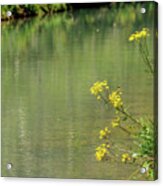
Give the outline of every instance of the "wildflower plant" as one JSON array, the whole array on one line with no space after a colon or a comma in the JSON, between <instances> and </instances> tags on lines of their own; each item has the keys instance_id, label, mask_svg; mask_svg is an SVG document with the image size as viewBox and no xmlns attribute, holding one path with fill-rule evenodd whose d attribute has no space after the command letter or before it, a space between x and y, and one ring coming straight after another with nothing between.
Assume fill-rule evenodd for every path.
<instances>
[{"instance_id":1,"label":"wildflower plant","mask_svg":"<svg viewBox=\"0 0 163 186\"><path fill-rule=\"evenodd\" d=\"M148 28L142 28L142 29L143 30L137 31L129 36L128 40L130 41L128 42L134 42L138 45L140 54L142 58L142 60L147 67L149 72L153 75L154 73L154 67L151 59L150 58L149 51L147 43L147 39L150 35L150 32Z\"/></svg>"},{"instance_id":2,"label":"wildflower plant","mask_svg":"<svg viewBox=\"0 0 163 186\"><path fill-rule=\"evenodd\" d=\"M116 116L112 121L111 123L113 128L120 126L120 117L118 116Z\"/></svg>"},{"instance_id":3,"label":"wildflower plant","mask_svg":"<svg viewBox=\"0 0 163 186\"><path fill-rule=\"evenodd\" d=\"M99 138L102 142L95 150L95 156L97 161L103 161L112 160L116 161L120 163L126 163L124 164L132 163L137 166L137 170L129 176L129 179L133 178L137 174L139 173L141 167L143 167L147 170L146 175L148 179L154 179L154 143L153 124L151 121L142 119L137 119L127 110L122 97L122 92L119 86L116 90L112 90L108 84L107 79L103 81L96 81L90 89L91 94L95 96L97 100L100 100L105 104L110 105L113 110L115 114L111 121L110 126L113 128L106 127L100 130L99 134ZM125 144L118 144L118 142L115 143L112 135L112 131L118 129L122 130L127 135L129 135L132 141L135 146L134 150L129 149L129 147ZM129 130L134 124L137 128L137 132L133 133L133 131ZM100 95L100 99L99 98Z\"/></svg>"},{"instance_id":4,"label":"wildflower plant","mask_svg":"<svg viewBox=\"0 0 163 186\"><path fill-rule=\"evenodd\" d=\"M117 91L113 91L111 94L110 93L108 97L110 102L113 106L115 108L119 108L119 109L123 107L123 104L121 96L122 92L119 90L115 90Z\"/></svg>"},{"instance_id":5,"label":"wildflower plant","mask_svg":"<svg viewBox=\"0 0 163 186\"><path fill-rule=\"evenodd\" d=\"M130 41L135 41L139 42L143 39L146 39L150 34L149 33L149 29L148 28L144 28L140 31L137 31L134 33L130 35L129 40Z\"/></svg>"},{"instance_id":6,"label":"wildflower plant","mask_svg":"<svg viewBox=\"0 0 163 186\"><path fill-rule=\"evenodd\" d=\"M105 129L104 130L100 130L100 134L99 138L102 139L107 139L109 136L111 132L108 128L109 127L105 127Z\"/></svg>"},{"instance_id":7,"label":"wildflower plant","mask_svg":"<svg viewBox=\"0 0 163 186\"><path fill-rule=\"evenodd\" d=\"M96 154L95 152L96 158L96 160L100 161L103 160L107 160L108 157L110 153L109 151L110 145L108 144L102 143L104 144L102 144L96 148Z\"/></svg>"},{"instance_id":8,"label":"wildflower plant","mask_svg":"<svg viewBox=\"0 0 163 186\"><path fill-rule=\"evenodd\" d=\"M106 80L102 81L99 81L95 82L91 88L90 89L91 94L95 96L97 99L97 100L101 100L103 95L102 94L103 92L107 92L109 89L109 87Z\"/></svg>"},{"instance_id":9,"label":"wildflower plant","mask_svg":"<svg viewBox=\"0 0 163 186\"><path fill-rule=\"evenodd\" d=\"M121 157L121 161L124 163L126 163L126 162L131 160L131 158L129 154L127 153L123 153Z\"/></svg>"}]
</instances>

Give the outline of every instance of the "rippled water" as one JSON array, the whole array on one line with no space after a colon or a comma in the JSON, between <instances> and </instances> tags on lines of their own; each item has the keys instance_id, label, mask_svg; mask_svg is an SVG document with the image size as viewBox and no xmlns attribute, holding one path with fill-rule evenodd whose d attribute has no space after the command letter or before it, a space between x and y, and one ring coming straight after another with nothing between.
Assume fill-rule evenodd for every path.
<instances>
[{"instance_id":1,"label":"rippled water","mask_svg":"<svg viewBox=\"0 0 163 186\"><path fill-rule=\"evenodd\" d=\"M104 9L77 10L74 14L58 14L50 17L26 19L12 23L2 23L2 159L2 176L45 177L74 178L93 178L116 179L126 179L134 169L134 166L128 165L118 164L114 162L97 162L95 159L95 148L100 142L98 138L99 129L108 126L113 113L107 110L90 95L89 88L95 81L100 80L107 79L110 85L115 89L118 85L122 87L124 100L133 114L138 116L142 116L146 115L152 117L153 111L153 87L151 77L145 71L145 67L140 60L137 46L128 42L128 36L134 31L145 26L151 28L153 23L149 21L150 15L141 15L133 14L137 17L130 17L127 23L122 19L122 23L114 18L108 10ZM126 144L130 143L128 138L123 137L125 136L119 130L115 135L115 139L122 139ZM13 166L10 171L6 170L6 163L11 162ZM152 54L152 38L148 42Z\"/></svg>"}]
</instances>

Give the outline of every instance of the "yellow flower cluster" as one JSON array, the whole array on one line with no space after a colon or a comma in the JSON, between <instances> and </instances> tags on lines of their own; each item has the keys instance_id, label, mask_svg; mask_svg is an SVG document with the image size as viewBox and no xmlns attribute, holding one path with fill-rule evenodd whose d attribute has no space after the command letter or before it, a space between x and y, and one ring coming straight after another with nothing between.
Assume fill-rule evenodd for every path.
<instances>
[{"instance_id":1,"label":"yellow flower cluster","mask_svg":"<svg viewBox=\"0 0 163 186\"><path fill-rule=\"evenodd\" d=\"M141 31L137 31L134 33L130 35L129 40L130 41L138 41L143 38L147 38L145 37L149 36L149 29L145 28L144 27Z\"/></svg>"},{"instance_id":2,"label":"yellow flower cluster","mask_svg":"<svg viewBox=\"0 0 163 186\"><path fill-rule=\"evenodd\" d=\"M118 127L120 124L120 117L118 115L117 117L113 119L111 123L113 128Z\"/></svg>"},{"instance_id":3,"label":"yellow flower cluster","mask_svg":"<svg viewBox=\"0 0 163 186\"><path fill-rule=\"evenodd\" d=\"M100 92L101 93L105 90L109 90L109 87L106 80L102 81L101 82L99 81L95 82L91 88L90 89L91 94L95 95L98 100L102 99L101 98Z\"/></svg>"},{"instance_id":4,"label":"yellow flower cluster","mask_svg":"<svg viewBox=\"0 0 163 186\"><path fill-rule=\"evenodd\" d=\"M107 155L108 154L109 154L108 150L110 147L110 145L108 144L104 144L100 145L100 146L96 148L96 150L95 157L96 155L96 160L100 161L104 159Z\"/></svg>"},{"instance_id":5,"label":"yellow flower cluster","mask_svg":"<svg viewBox=\"0 0 163 186\"><path fill-rule=\"evenodd\" d=\"M128 161L132 160L131 159L128 153L124 153L123 155L122 153L121 161L125 163Z\"/></svg>"},{"instance_id":6,"label":"yellow flower cluster","mask_svg":"<svg viewBox=\"0 0 163 186\"><path fill-rule=\"evenodd\" d=\"M121 92L118 90L114 91L109 95L109 100L115 109L116 108L121 108L123 106L123 102L121 96L122 92Z\"/></svg>"},{"instance_id":7,"label":"yellow flower cluster","mask_svg":"<svg viewBox=\"0 0 163 186\"><path fill-rule=\"evenodd\" d=\"M99 138L101 139L105 139L109 136L111 132L108 128L109 127L105 127L105 129L104 130L100 130L100 134Z\"/></svg>"}]
</instances>

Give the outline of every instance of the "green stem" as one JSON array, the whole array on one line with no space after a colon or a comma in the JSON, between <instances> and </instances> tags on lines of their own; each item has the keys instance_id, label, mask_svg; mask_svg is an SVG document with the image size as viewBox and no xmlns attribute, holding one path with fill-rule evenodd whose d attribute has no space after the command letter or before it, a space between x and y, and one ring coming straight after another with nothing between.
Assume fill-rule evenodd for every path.
<instances>
[{"instance_id":1,"label":"green stem","mask_svg":"<svg viewBox=\"0 0 163 186\"><path fill-rule=\"evenodd\" d=\"M149 53L148 48L146 42L145 43L146 50L144 50L144 49L141 42L139 44L139 50L143 58L143 60L148 67L151 73L153 74L154 72L152 65L150 62L149 57L148 59Z\"/></svg>"},{"instance_id":2,"label":"green stem","mask_svg":"<svg viewBox=\"0 0 163 186\"><path fill-rule=\"evenodd\" d=\"M146 55L149 56L149 52L147 44L147 41L145 37L144 44L145 42L145 47Z\"/></svg>"},{"instance_id":3,"label":"green stem","mask_svg":"<svg viewBox=\"0 0 163 186\"><path fill-rule=\"evenodd\" d=\"M150 61L145 53L144 54L144 58L149 68L151 73L153 74L154 73L153 68L150 62Z\"/></svg>"},{"instance_id":4,"label":"green stem","mask_svg":"<svg viewBox=\"0 0 163 186\"><path fill-rule=\"evenodd\" d=\"M121 126L118 127L123 130L125 132L130 135L131 133L131 132L127 130L127 129Z\"/></svg>"},{"instance_id":5,"label":"green stem","mask_svg":"<svg viewBox=\"0 0 163 186\"><path fill-rule=\"evenodd\" d=\"M138 123L136 124L141 125L141 124L142 123L137 120L130 114L123 109L125 108L119 109L120 108L116 109L119 111L131 120L135 123Z\"/></svg>"},{"instance_id":6,"label":"green stem","mask_svg":"<svg viewBox=\"0 0 163 186\"><path fill-rule=\"evenodd\" d=\"M106 100L102 94L99 94L102 99L106 105L107 104L108 104L107 98Z\"/></svg>"}]
</instances>

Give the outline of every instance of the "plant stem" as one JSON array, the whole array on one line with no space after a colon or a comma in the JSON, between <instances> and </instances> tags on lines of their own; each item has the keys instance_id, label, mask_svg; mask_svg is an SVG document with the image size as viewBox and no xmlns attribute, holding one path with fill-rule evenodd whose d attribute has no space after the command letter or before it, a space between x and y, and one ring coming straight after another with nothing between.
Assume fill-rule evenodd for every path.
<instances>
[{"instance_id":1,"label":"plant stem","mask_svg":"<svg viewBox=\"0 0 163 186\"><path fill-rule=\"evenodd\" d=\"M144 50L144 49L141 42L139 44L139 49L141 56L142 54L143 60L148 67L151 73L153 74L154 72L152 65L150 62L149 57L148 59L149 53L148 48L145 40L145 44L146 50Z\"/></svg>"},{"instance_id":2,"label":"plant stem","mask_svg":"<svg viewBox=\"0 0 163 186\"><path fill-rule=\"evenodd\" d=\"M100 96L106 105L107 104L108 104L107 98L106 100L102 94L100 94Z\"/></svg>"},{"instance_id":3,"label":"plant stem","mask_svg":"<svg viewBox=\"0 0 163 186\"><path fill-rule=\"evenodd\" d=\"M131 133L131 132L127 130L127 129L121 126L118 127L123 130L125 132L130 135Z\"/></svg>"},{"instance_id":4,"label":"plant stem","mask_svg":"<svg viewBox=\"0 0 163 186\"><path fill-rule=\"evenodd\" d=\"M124 110L124 108L120 109L116 109L119 111L131 120L135 123L139 124L140 126L141 124L142 123L137 120L130 114Z\"/></svg>"},{"instance_id":5,"label":"plant stem","mask_svg":"<svg viewBox=\"0 0 163 186\"><path fill-rule=\"evenodd\" d=\"M147 44L147 41L145 37L144 44L145 42L145 47L146 55L149 56L149 52Z\"/></svg>"}]
</instances>

